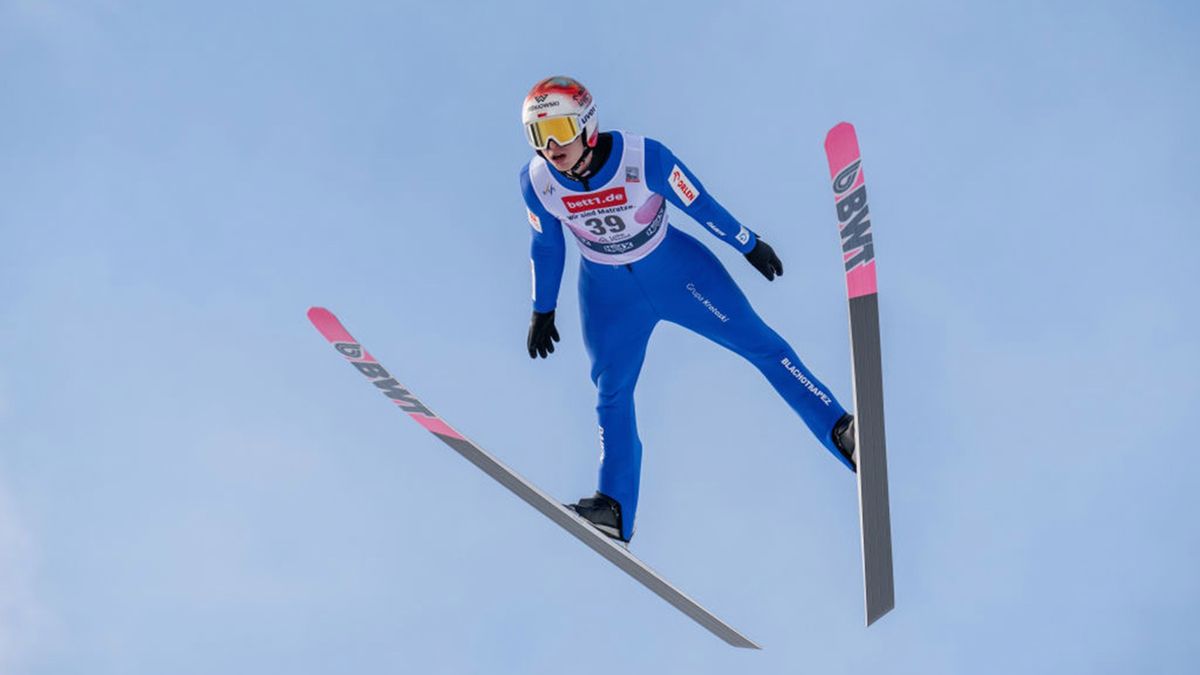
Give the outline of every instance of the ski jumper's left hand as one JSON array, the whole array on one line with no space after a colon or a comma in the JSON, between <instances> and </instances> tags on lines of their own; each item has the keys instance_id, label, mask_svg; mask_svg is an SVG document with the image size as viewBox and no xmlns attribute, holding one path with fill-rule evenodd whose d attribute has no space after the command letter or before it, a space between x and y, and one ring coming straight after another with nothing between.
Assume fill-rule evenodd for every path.
<instances>
[{"instance_id":1,"label":"ski jumper's left hand","mask_svg":"<svg viewBox=\"0 0 1200 675\"><path fill-rule=\"evenodd\" d=\"M759 238L752 250L745 254L746 259L769 281L773 280L776 275L782 276L783 272L782 262L772 248L766 242Z\"/></svg>"}]
</instances>

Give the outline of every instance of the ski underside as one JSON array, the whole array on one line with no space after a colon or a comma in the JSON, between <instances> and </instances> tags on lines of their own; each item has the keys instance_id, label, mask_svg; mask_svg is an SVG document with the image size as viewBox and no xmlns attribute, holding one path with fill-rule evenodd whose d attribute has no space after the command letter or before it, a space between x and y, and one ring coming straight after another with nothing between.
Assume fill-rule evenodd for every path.
<instances>
[{"instance_id":1,"label":"ski underside","mask_svg":"<svg viewBox=\"0 0 1200 675\"><path fill-rule=\"evenodd\" d=\"M760 647L714 615L660 576L626 549L595 529L587 522L454 429L403 386L356 340L350 335L335 316L325 308L313 307L308 312L309 320L334 348L377 388L415 421L440 440L517 496L647 588L718 637L734 647L756 649Z\"/></svg>"},{"instance_id":2,"label":"ski underside","mask_svg":"<svg viewBox=\"0 0 1200 675\"><path fill-rule=\"evenodd\" d=\"M847 285L858 457L857 475L861 526L866 622L868 626L894 608L893 567L884 422L880 330L874 247L860 150L854 127L843 121L827 133L825 146L835 198Z\"/></svg>"}]
</instances>

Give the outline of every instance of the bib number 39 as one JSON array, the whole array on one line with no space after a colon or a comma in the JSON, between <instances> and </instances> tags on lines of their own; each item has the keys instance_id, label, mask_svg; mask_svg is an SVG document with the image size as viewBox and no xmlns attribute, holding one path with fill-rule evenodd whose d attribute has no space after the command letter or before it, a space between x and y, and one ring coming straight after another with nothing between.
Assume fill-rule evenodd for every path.
<instances>
[{"instance_id":1,"label":"bib number 39","mask_svg":"<svg viewBox=\"0 0 1200 675\"><path fill-rule=\"evenodd\" d=\"M588 227L590 232L596 235L603 235L611 233L620 233L627 227L620 217L616 215L607 215L603 219L595 217L587 219L584 224Z\"/></svg>"}]
</instances>

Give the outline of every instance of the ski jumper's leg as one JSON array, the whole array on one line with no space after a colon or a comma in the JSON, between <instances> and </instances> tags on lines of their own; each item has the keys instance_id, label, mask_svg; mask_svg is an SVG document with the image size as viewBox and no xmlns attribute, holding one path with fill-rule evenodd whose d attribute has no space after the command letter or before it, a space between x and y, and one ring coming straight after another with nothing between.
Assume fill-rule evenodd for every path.
<instances>
[{"instance_id":1,"label":"ski jumper's leg","mask_svg":"<svg viewBox=\"0 0 1200 675\"><path fill-rule=\"evenodd\" d=\"M712 252L686 233L672 229L662 247L670 247L671 268L659 270L666 277L654 284L653 302L662 312L663 318L688 328L741 355L756 366L825 447L844 464L844 458L833 443L832 428L846 411L827 388L803 364L792 347L759 317L737 285Z\"/></svg>"},{"instance_id":2,"label":"ski jumper's leg","mask_svg":"<svg viewBox=\"0 0 1200 675\"><path fill-rule=\"evenodd\" d=\"M581 315L585 344L592 362L591 377L598 390L598 413L601 444L601 459L599 475L599 491L621 504L623 538L627 540L632 536L638 499L642 446L637 433L633 393L644 359L648 341L658 318L629 267L596 264L585 260L581 265L579 285Z\"/></svg>"}]
</instances>

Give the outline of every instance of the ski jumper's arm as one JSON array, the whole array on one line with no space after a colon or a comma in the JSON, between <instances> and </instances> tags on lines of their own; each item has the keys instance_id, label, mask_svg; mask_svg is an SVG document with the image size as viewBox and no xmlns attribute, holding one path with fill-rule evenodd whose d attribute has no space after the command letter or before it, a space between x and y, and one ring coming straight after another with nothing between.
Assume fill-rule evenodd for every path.
<instances>
[{"instance_id":1,"label":"ski jumper's arm","mask_svg":"<svg viewBox=\"0 0 1200 675\"><path fill-rule=\"evenodd\" d=\"M534 193L527 165L522 168L520 176L522 193L527 210L527 216L531 229L531 267L533 294L533 309L537 312L549 312L555 309L565 262L565 244L561 221L544 208Z\"/></svg>"},{"instance_id":2,"label":"ski jumper's arm","mask_svg":"<svg viewBox=\"0 0 1200 675\"><path fill-rule=\"evenodd\" d=\"M664 144L646 137L645 142L646 180L648 188L663 196L719 238L744 254L754 249L757 238L753 232L739 223L703 186L695 175Z\"/></svg>"}]
</instances>

